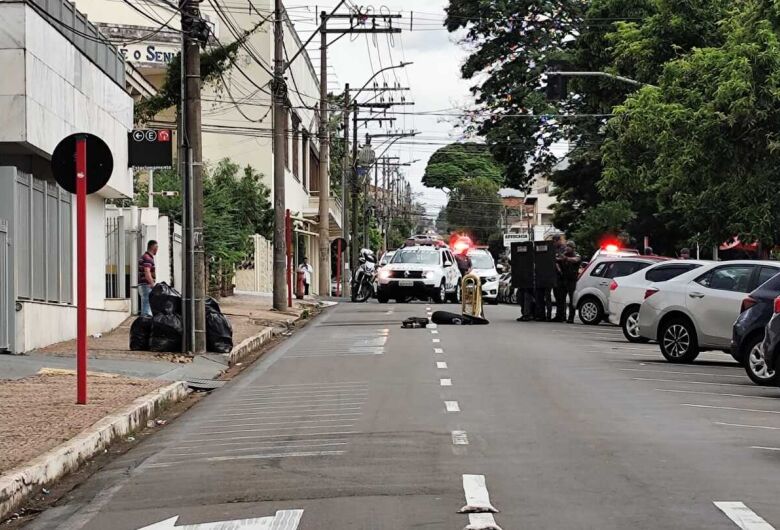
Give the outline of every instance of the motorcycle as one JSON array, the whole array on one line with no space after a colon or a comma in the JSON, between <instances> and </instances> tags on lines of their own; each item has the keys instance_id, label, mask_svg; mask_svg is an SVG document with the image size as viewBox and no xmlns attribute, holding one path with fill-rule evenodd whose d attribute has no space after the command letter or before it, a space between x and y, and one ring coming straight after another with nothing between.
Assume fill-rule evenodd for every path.
<instances>
[{"instance_id":1,"label":"motorcycle","mask_svg":"<svg viewBox=\"0 0 780 530\"><path fill-rule=\"evenodd\" d=\"M365 302L369 299L374 296L375 291L376 271L376 259L370 250L365 249L361 251L359 259L360 265L356 271L352 279L351 298L351 302Z\"/></svg>"}]
</instances>

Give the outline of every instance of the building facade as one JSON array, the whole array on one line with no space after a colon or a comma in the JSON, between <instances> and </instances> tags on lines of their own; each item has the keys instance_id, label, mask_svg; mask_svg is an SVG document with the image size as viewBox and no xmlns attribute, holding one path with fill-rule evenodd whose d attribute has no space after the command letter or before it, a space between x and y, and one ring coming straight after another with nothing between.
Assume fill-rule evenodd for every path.
<instances>
[{"instance_id":1,"label":"building facade","mask_svg":"<svg viewBox=\"0 0 780 530\"><path fill-rule=\"evenodd\" d=\"M0 38L0 115L4 116L4 127L0 129L0 350L18 353L75 337L76 326L75 291L75 199L56 185L50 167L51 155L58 142L68 135L78 132L92 133L102 138L112 151L114 162L113 174L105 188L87 198L88 251L87 260L89 333L104 332L118 326L129 314L129 300L107 298L105 281L106 231L106 200L132 197L132 176L127 166L127 134L132 125L133 101L125 90L125 65L120 52L103 39L96 28L66 0L37 0L17 1L1 0L0 18L5 23Z\"/></svg>"},{"instance_id":2,"label":"building facade","mask_svg":"<svg viewBox=\"0 0 780 530\"><path fill-rule=\"evenodd\" d=\"M209 23L212 36L209 46L213 48L226 45L249 33L233 65L219 78L203 86L202 102L203 158L205 164L212 166L225 157L242 166L250 166L261 174L265 183L273 193L273 148L271 99L271 79L274 38L271 17L274 2L262 0L239 8L233 4L224 6L205 2L200 5L202 15ZM295 266L306 255L315 269L312 286L316 295L319 276L317 230L319 195L319 135L318 124L319 78L305 49L292 62L286 75L289 97L285 157L285 203L293 216L303 220L295 223L293 249ZM78 4L113 42L137 72L158 89L164 84L168 64L180 49L180 20L175 10L156 3L145 4L142 10L134 9L131 5L111 0L77 0ZM289 60L303 46L292 23L286 19L284 26L284 52ZM340 201L332 198L329 219L332 237L340 236L341 214ZM150 125L175 129L175 113L171 110L156 117ZM166 22L170 28L161 27Z\"/></svg>"}]
</instances>

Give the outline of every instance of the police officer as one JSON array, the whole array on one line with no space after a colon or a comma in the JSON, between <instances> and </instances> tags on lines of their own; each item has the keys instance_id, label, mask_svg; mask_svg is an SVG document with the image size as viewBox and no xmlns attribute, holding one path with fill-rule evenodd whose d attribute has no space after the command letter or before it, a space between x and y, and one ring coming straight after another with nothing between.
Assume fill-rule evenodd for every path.
<instances>
[{"instance_id":1,"label":"police officer","mask_svg":"<svg viewBox=\"0 0 780 530\"><path fill-rule=\"evenodd\" d=\"M580 256L576 251L576 244L572 241L568 241L563 254L559 262L560 271L560 278L559 291L562 297L559 306L565 307L568 300L568 318L565 320L569 323L573 323L575 314L575 309L573 299L577 281L579 274L579 268L582 260ZM556 293L556 303L559 297ZM563 311L560 316L563 317Z\"/></svg>"},{"instance_id":2,"label":"police officer","mask_svg":"<svg viewBox=\"0 0 780 530\"><path fill-rule=\"evenodd\" d=\"M565 320L566 306L566 291L564 285L562 266L564 259L564 254L567 247L560 235L556 235L552 237L554 249L555 259L556 285L553 289L555 300L556 309L555 318L551 320L554 322L562 322Z\"/></svg>"}]
</instances>

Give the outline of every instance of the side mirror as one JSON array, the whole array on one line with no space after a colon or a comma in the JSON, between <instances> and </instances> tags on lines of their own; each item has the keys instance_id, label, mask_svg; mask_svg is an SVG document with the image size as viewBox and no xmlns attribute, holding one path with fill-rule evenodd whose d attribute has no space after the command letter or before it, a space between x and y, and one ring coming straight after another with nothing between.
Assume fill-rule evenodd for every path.
<instances>
[{"instance_id":1,"label":"side mirror","mask_svg":"<svg viewBox=\"0 0 780 530\"><path fill-rule=\"evenodd\" d=\"M445 268L450 267L452 266L452 262L448 261L445 261L443 265Z\"/></svg>"},{"instance_id":2,"label":"side mirror","mask_svg":"<svg viewBox=\"0 0 780 530\"><path fill-rule=\"evenodd\" d=\"M505 268L503 264L499 264L496 266L496 270L500 273L504 272Z\"/></svg>"}]
</instances>

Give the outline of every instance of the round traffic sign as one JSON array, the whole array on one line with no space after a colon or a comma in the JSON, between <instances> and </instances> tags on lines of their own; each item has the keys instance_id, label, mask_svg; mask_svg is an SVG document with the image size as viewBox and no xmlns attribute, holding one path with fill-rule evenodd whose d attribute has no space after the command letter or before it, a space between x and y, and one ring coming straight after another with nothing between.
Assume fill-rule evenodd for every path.
<instances>
[{"instance_id":1,"label":"round traffic sign","mask_svg":"<svg viewBox=\"0 0 780 530\"><path fill-rule=\"evenodd\" d=\"M110 149L104 141L97 136L87 133L78 133L69 136L60 141L54 151L51 161L51 167L54 178L61 187L71 193L76 194L76 139L81 138L86 138L86 160L87 194L93 193L104 187L110 178L113 170L113 157Z\"/></svg>"}]
</instances>

